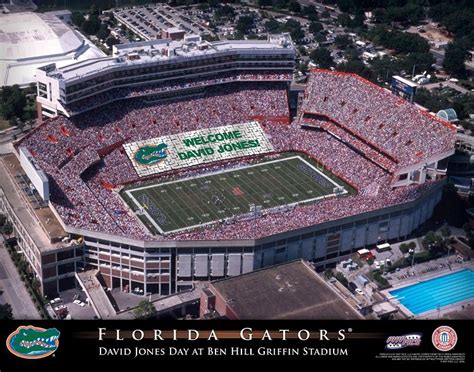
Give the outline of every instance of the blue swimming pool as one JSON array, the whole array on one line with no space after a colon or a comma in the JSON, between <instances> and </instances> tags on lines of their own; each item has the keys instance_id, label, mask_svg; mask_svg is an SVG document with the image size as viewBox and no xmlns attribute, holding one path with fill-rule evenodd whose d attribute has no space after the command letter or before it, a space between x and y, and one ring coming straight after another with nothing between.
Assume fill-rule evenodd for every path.
<instances>
[{"instance_id":1,"label":"blue swimming pool","mask_svg":"<svg viewBox=\"0 0 474 372\"><path fill-rule=\"evenodd\" d=\"M458 302L466 300L470 298L474 298L474 271L466 269L460 271L425 281L395 290L388 292L394 297L398 299L402 305L403 305L415 315L419 314Z\"/></svg>"}]
</instances>

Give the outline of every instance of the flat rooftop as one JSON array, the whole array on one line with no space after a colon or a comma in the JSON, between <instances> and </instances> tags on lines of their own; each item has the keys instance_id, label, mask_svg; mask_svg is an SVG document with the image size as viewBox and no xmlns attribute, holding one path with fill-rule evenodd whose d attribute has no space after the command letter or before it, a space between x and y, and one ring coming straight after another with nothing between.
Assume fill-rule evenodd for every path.
<instances>
[{"instance_id":1,"label":"flat rooftop","mask_svg":"<svg viewBox=\"0 0 474 372\"><path fill-rule=\"evenodd\" d=\"M52 71L48 71L47 75L62 80L70 81L90 75L102 70L118 67L133 66L161 61L190 57L210 55L224 51L241 50L280 50L294 50L291 38L285 34L280 35L272 35L266 40L239 40L208 42L203 41L199 42L172 41L171 39L163 39L118 45L114 49L115 57L110 57L98 58L72 64L62 68L58 67Z\"/></svg>"},{"instance_id":2,"label":"flat rooftop","mask_svg":"<svg viewBox=\"0 0 474 372\"><path fill-rule=\"evenodd\" d=\"M19 192L17 186L10 176L11 174L15 175L23 172L18 160L13 154L0 157L0 173L6 177L0 177L0 184L16 214L20 219L30 235L40 250L45 251L58 248L64 245L59 239L68 236L53 213L48 207L37 209L33 209ZM51 243L51 241L60 241L57 243Z\"/></svg>"},{"instance_id":3,"label":"flat rooftop","mask_svg":"<svg viewBox=\"0 0 474 372\"><path fill-rule=\"evenodd\" d=\"M256 271L236 277L225 279L211 283L210 287L212 291L221 296L236 315L241 319L362 319L359 313L354 309L341 297L307 264L300 260Z\"/></svg>"}]
</instances>

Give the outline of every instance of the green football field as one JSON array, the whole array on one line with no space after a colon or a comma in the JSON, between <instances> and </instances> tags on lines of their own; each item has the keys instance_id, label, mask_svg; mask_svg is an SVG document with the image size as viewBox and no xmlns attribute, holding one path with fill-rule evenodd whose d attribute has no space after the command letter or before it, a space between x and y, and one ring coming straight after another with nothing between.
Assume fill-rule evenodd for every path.
<instances>
[{"instance_id":1,"label":"green football field","mask_svg":"<svg viewBox=\"0 0 474 372\"><path fill-rule=\"evenodd\" d=\"M334 188L343 185L328 177L314 166L300 156L294 156L286 158L264 162L232 170L175 181L132 188L125 191L126 197L145 223L153 232L166 233L178 231L211 223L240 215L254 213L252 205L256 205L261 210L312 201L334 194Z\"/></svg>"}]
</instances>

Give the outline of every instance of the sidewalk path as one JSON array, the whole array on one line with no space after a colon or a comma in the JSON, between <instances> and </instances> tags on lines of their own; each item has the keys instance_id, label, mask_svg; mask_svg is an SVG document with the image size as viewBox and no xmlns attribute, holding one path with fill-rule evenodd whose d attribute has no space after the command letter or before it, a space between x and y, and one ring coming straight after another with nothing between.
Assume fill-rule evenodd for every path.
<instances>
[{"instance_id":1,"label":"sidewalk path","mask_svg":"<svg viewBox=\"0 0 474 372\"><path fill-rule=\"evenodd\" d=\"M0 235L0 289L4 291L0 298L0 303L9 303L12 307L13 315L15 319L41 319L40 315L37 310L23 282L21 281L20 276L4 244L3 238Z\"/></svg>"}]
</instances>

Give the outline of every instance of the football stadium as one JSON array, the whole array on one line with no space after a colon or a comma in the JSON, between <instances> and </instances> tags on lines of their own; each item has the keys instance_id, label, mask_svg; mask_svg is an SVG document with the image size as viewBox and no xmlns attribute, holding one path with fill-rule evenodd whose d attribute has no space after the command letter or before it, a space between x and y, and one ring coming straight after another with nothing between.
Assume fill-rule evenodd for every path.
<instances>
[{"instance_id":1,"label":"football stadium","mask_svg":"<svg viewBox=\"0 0 474 372\"><path fill-rule=\"evenodd\" d=\"M19 167L5 165L13 183L23 175L33 187L36 202L30 213L47 239L36 239L22 228L21 213L5 192L0 192L0 208L14 223L21 247L40 281L43 293L56 293L76 285L79 271L92 270L108 288L141 295L152 294L167 295L191 288L196 281L234 276L297 258L313 261L318 268L344 259L360 248L404 238L429 219L441 197L448 157L454 153L455 129L451 125L382 88L353 74L313 69L295 112L289 110L295 51L289 35L275 35L264 41L204 42L198 37L182 41L158 40L114 47L114 56L57 68L38 69L38 111L46 117L42 124L14 145Z\"/></svg>"}]
</instances>

